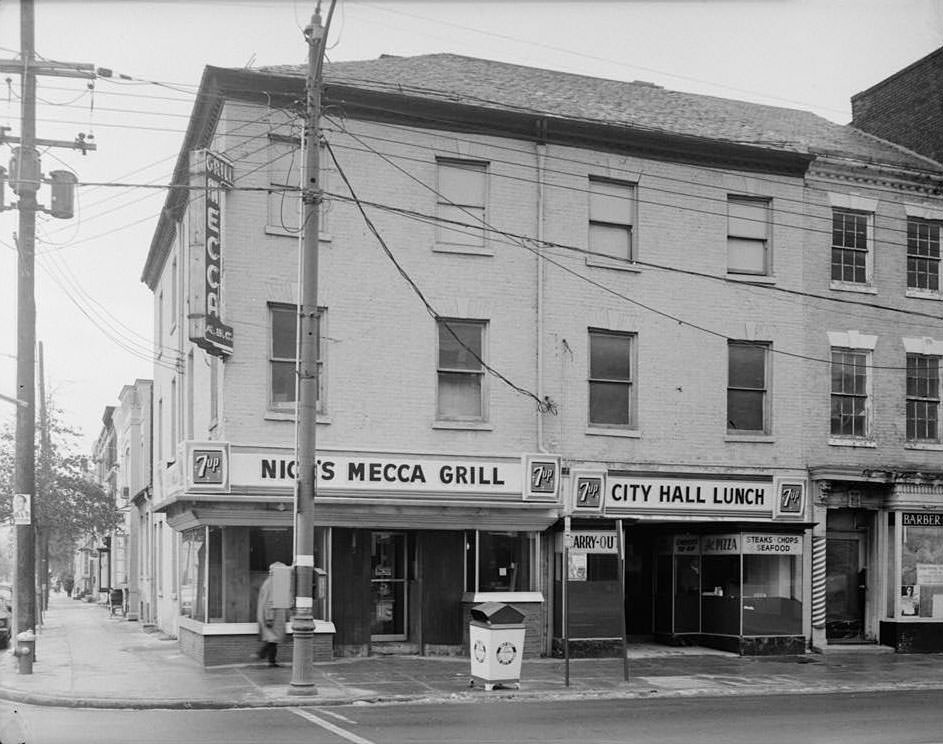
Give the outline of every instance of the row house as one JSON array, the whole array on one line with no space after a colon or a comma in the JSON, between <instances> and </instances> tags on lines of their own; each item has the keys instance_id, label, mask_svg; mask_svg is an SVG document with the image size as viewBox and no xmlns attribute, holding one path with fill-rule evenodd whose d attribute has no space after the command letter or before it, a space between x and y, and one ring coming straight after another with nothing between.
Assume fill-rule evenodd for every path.
<instances>
[{"instance_id":1,"label":"row house","mask_svg":"<svg viewBox=\"0 0 943 744\"><path fill-rule=\"evenodd\" d=\"M82 574L79 583L85 591L87 600L109 604L113 602L113 590L122 596L122 588L126 586L126 542L120 527L113 532L87 535L78 551L79 556L77 565L81 567ZM120 510L118 445L114 418L115 406L105 406L102 415L102 426L92 450L92 474L95 481L100 485L115 508Z\"/></svg>"},{"instance_id":2,"label":"row house","mask_svg":"<svg viewBox=\"0 0 943 744\"><path fill-rule=\"evenodd\" d=\"M119 530L125 544L125 579L123 605L128 619L141 621L145 625L155 625L156 596L153 575L152 556L156 553L150 547L154 532L153 518L150 512L152 454L150 448L151 426L151 380L139 379L122 388L113 418L117 445L119 506L122 518Z\"/></svg>"},{"instance_id":3,"label":"row house","mask_svg":"<svg viewBox=\"0 0 943 744\"><path fill-rule=\"evenodd\" d=\"M627 638L718 647L744 653L792 653L849 640L906 646L916 627L923 643L942 643L931 559L911 556L909 530L940 502L938 355L940 165L875 137L803 112L439 53L325 65L320 178L318 480L315 516L318 657L375 653L460 653L467 647L468 608L482 601L510 602L525 614L527 655L557 653L566 638L574 654L610 653ZM154 294L153 513L175 537L156 562L167 583L156 594L159 623L188 653L209 664L244 660L254 644L256 592L272 561L292 562L297 322L304 67L206 69L142 277Z\"/></svg>"}]
</instances>

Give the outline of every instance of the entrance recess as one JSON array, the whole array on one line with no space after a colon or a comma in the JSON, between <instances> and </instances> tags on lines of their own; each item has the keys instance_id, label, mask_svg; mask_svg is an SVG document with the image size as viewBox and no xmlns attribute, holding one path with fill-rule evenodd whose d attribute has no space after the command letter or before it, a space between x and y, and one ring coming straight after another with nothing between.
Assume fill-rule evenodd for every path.
<instances>
[{"instance_id":1,"label":"entrance recess","mask_svg":"<svg viewBox=\"0 0 943 744\"><path fill-rule=\"evenodd\" d=\"M374 613L371 628L371 641L401 641L406 640L407 617L406 534L398 532L372 532L371 581Z\"/></svg>"},{"instance_id":2,"label":"entrance recess","mask_svg":"<svg viewBox=\"0 0 943 744\"><path fill-rule=\"evenodd\" d=\"M864 641L864 624L866 577L864 567L864 537L861 533L828 532L826 546L826 639L832 643L856 643Z\"/></svg>"}]
</instances>

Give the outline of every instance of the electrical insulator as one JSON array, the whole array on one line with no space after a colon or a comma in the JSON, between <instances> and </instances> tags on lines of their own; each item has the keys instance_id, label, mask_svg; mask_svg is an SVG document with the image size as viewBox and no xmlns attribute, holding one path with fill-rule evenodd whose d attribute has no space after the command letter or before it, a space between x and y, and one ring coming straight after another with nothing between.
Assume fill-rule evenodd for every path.
<instances>
[{"instance_id":1,"label":"electrical insulator","mask_svg":"<svg viewBox=\"0 0 943 744\"><path fill-rule=\"evenodd\" d=\"M63 219L71 219L74 215L74 207L75 187L77 180L75 174L69 171L59 170L48 173L51 185L51 206L49 212L53 217Z\"/></svg>"},{"instance_id":2,"label":"electrical insulator","mask_svg":"<svg viewBox=\"0 0 943 744\"><path fill-rule=\"evenodd\" d=\"M13 151L10 161L11 187L13 193L20 195L24 193L34 193L38 190L40 183L40 160L38 152L34 150L25 151L17 146Z\"/></svg>"}]
</instances>

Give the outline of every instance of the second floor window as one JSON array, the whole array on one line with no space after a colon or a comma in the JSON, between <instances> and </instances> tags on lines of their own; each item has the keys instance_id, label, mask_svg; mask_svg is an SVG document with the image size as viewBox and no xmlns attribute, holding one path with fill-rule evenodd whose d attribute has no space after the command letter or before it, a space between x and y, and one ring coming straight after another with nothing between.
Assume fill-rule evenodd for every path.
<instances>
[{"instance_id":1,"label":"second floor window","mask_svg":"<svg viewBox=\"0 0 943 744\"><path fill-rule=\"evenodd\" d=\"M940 288L940 222L914 218L909 218L907 224L907 287L911 289L926 290L930 292L938 292Z\"/></svg>"},{"instance_id":2,"label":"second floor window","mask_svg":"<svg viewBox=\"0 0 943 744\"><path fill-rule=\"evenodd\" d=\"M485 229L487 193L487 164L482 162L446 159L437 159L437 195L436 215L439 221L437 225L436 244L444 247L478 249L485 249Z\"/></svg>"},{"instance_id":3,"label":"second floor window","mask_svg":"<svg viewBox=\"0 0 943 744\"><path fill-rule=\"evenodd\" d=\"M769 200L731 195L728 200L727 253L727 272L735 274L766 275L770 273L769 248Z\"/></svg>"},{"instance_id":4,"label":"second floor window","mask_svg":"<svg viewBox=\"0 0 943 744\"><path fill-rule=\"evenodd\" d=\"M833 348L831 355L831 418L830 431L833 436L863 439L869 437L868 362L869 355L867 351Z\"/></svg>"},{"instance_id":5,"label":"second floor window","mask_svg":"<svg viewBox=\"0 0 943 744\"><path fill-rule=\"evenodd\" d=\"M906 394L906 436L909 441L939 442L940 377L939 372L939 357L916 354L908 354L906 360L907 365Z\"/></svg>"},{"instance_id":6,"label":"second floor window","mask_svg":"<svg viewBox=\"0 0 943 744\"><path fill-rule=\"evenodd\" d=\"M591 329L589 335L589 426L631 428L636 425L634 398L634 335Z\"/></svg>"},{"instance_id":7,"label":"second floor window","mask_svg":"<svg viewBox=\"0 0 943 744\"><path fill-rule=\"evenodd\" d=\"M727 430L733 432L768 433L768 381L767 376L769 345L765 343L758 343L742 341L729 341L728 346Z\"/></svg>"},{"instance_id":8,"label":"second floor window","mask_svg":"<svg viewBox=\"0 0 943 744\"><path fill-rule=\"evenodd\" d=\"M268 151L270 191L268 195L268 209L267 224L271 229L292 233L300 229L300 187L302 164L302 152L299 144L291 138L272 136Z\"/></svg>"},{"instance_id":9,"label":"second floor window","mask_svg":"<svg viewBox=\"0 0 943 744\"><path fill-rule=\"evenodd\" d=\"M480 321L442 319L437 322L438 341L437 389L437 419L441 421L484 421L486 417L484 401L484 345L485 323Z\"/></svg>"},{"instance_id":10,"label":"second floor window","mask_svg":"<svg viewBox=\"0 0 943 744\"><path fill-rule=\"evenodd\" d=\"M870 273L871 215L867 213L835 208L832 215L832 239L831 280L835 282L866 285L870 283Z\"/></svg>"},{"instance_id":11,"label":"second floor window","mask_svg":"<svg viewBox=\"0 0 943 744\"><path fill-rule=\"evenodd\" d=\"M635 205L635 188L633 184L591 177L589 181L589 250L599 256L589 256L591 261L604 257L610 257L624 261L631 261L636 258L633 242L633 229Z\"/></svg>"},{"instance_id":12,"label":"second floor window","mask_svg":"<svg viewBox=\"0 0 943 744\"><path fill-rule=\"evenodd\" d=\"M296 371L298 311L297 306L271 304L270 309L271 333L271 344L269 358L269 407L273 409L294 411L297 395L297 380ZM318 398L317 409L319 413L324 413L324 376L322 332L325 315L324 309L319 309L318 328Z\"/></svg>"}]
</instances>

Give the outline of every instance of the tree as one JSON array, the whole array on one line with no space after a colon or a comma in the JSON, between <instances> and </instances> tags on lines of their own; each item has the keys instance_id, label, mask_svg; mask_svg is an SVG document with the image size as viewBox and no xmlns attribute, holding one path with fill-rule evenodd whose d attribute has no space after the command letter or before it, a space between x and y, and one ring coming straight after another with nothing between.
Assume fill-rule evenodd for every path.
<instances>
[{"instance_id":1,"label":"tree","mask_svg":"<svg viewBox=\"0 0 943 744\"><path fill-rule=\"evenodd\" d=\"M81 433L63 423L62 411L54 406L51 396L47 396L45 446L42 446L43 436L42 422L37 422L38 440L36 444L36 498L31 511L37 549L37 573L44 575L42 583L47 585L50 572L62 575L70 574L72 557L78 542L90 534L103 535L113 530L121 518L113 499L87 469L87 457L76 452ZM0 524L12 520L12 496L14 488L15 434L9 425L0 434L0 493L6 496L0 499Z\"/></svg>"}]
</instances>

